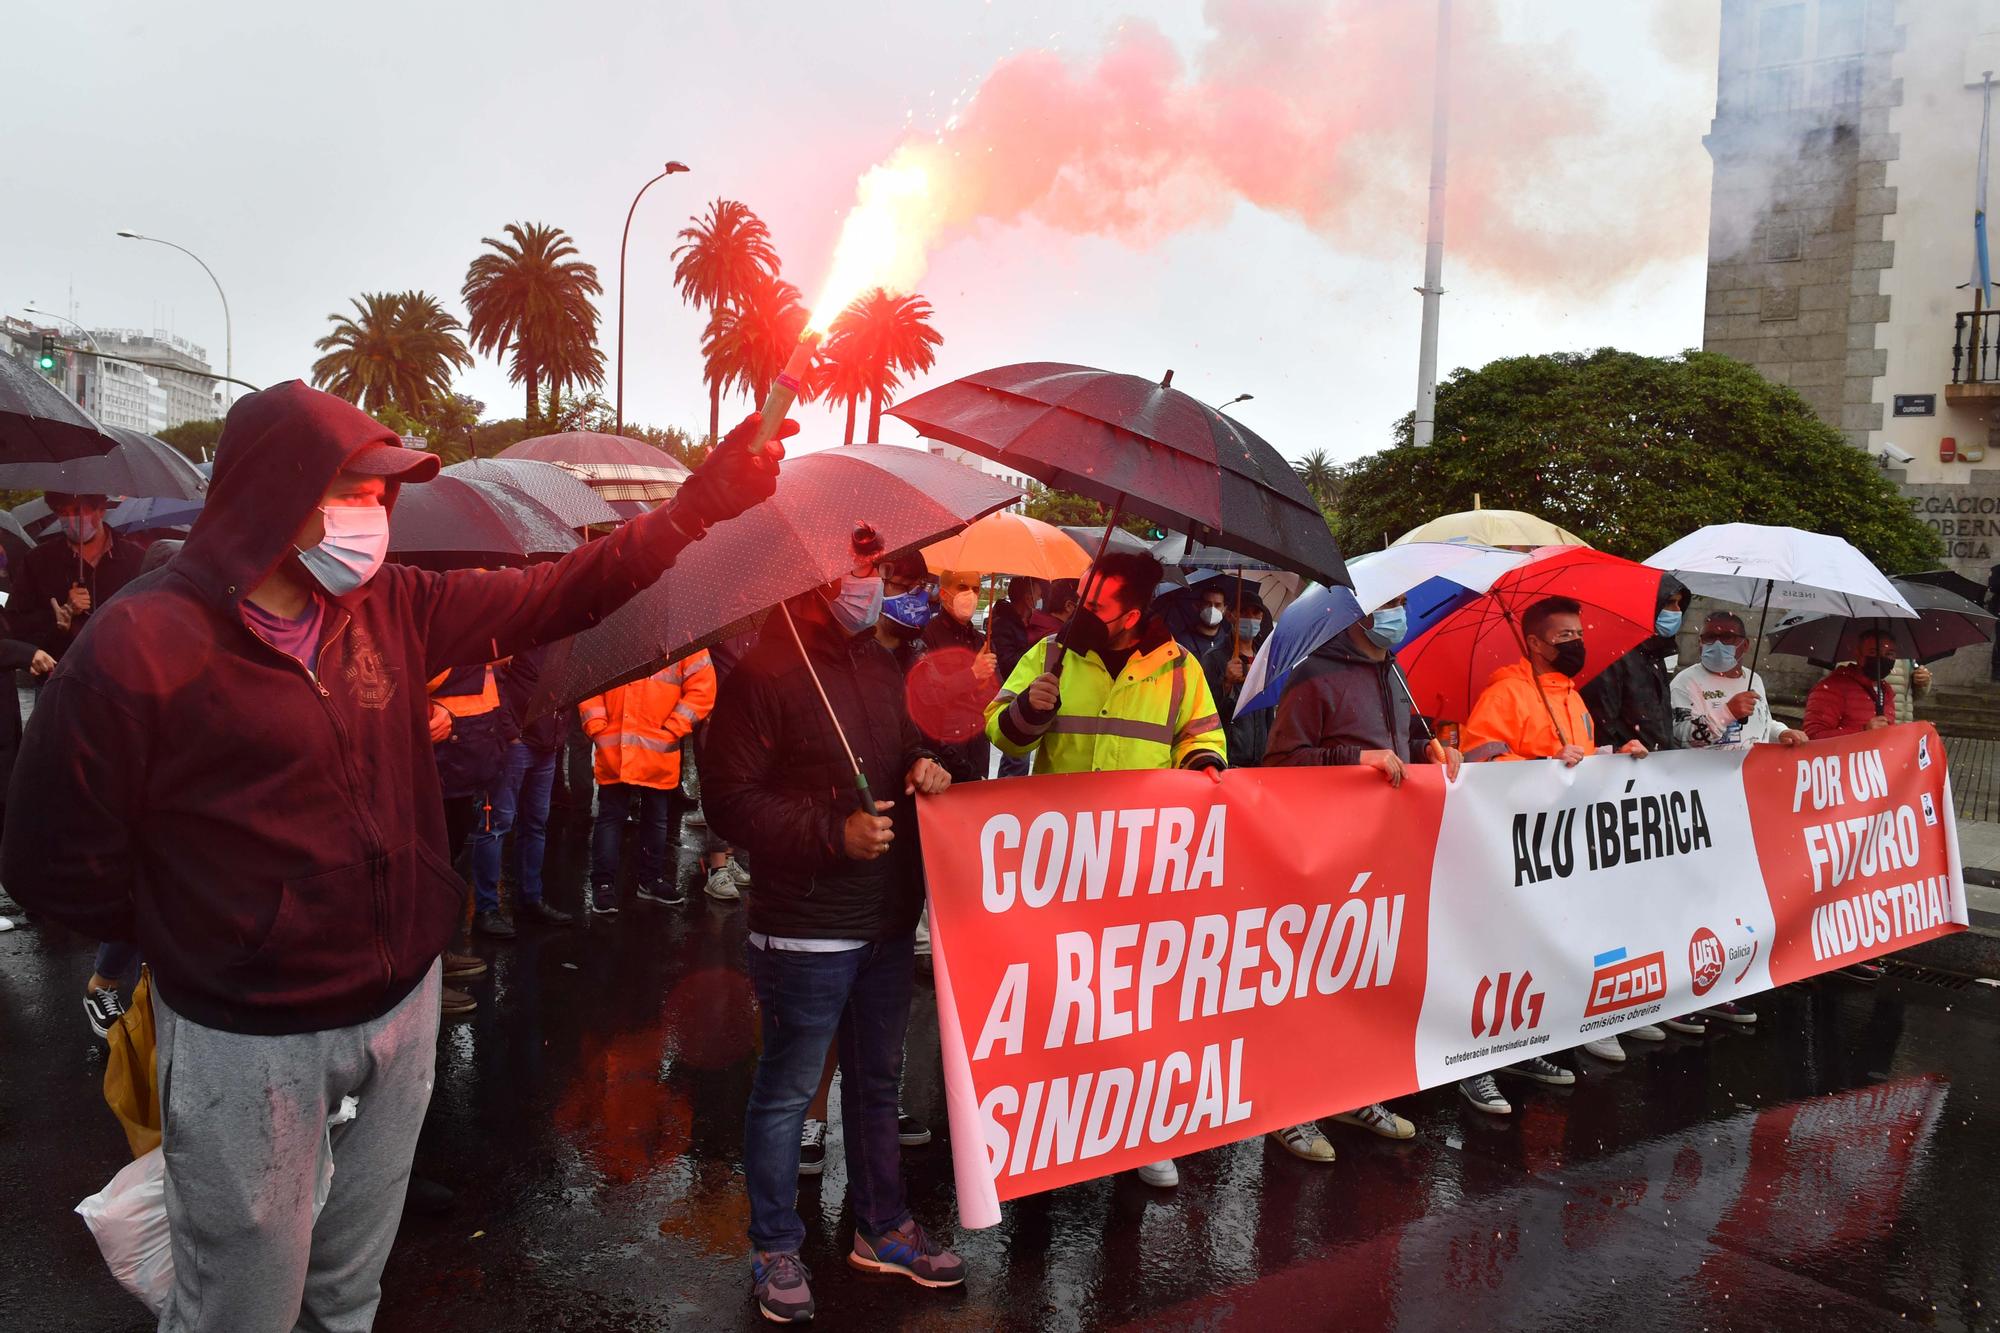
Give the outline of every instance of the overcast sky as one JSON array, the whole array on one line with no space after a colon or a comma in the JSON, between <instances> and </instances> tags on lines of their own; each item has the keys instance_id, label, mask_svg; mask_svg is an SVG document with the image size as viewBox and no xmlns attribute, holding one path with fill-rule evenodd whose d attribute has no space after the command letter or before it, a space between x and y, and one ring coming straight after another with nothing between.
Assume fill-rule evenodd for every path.
<instances>
[{"instance_id":1,"label":"overcast sky","mask_svg":"<svg viewBox=\"0 0 2000 1333\"><path fill-rule=\"evenodd\" d=\"M1122 158L1082 161L1066 178L1073 194L1148 198L1146 218L1095 225L1072 202L972 220L944 237L920 286L944 335L939 378L1018 360L1066 360L1155 375L1212 402L1251 392L1235 413L1293 457L1323 446L1344 459L1382 447L1415 395L1430 78L1428 0L990 3L956 0L804 5L346 3L336 7L192 2L174 6L26 5L10 13L0 66L13 114L0 171L0 310L38 302L95 326L168 327L224 358L220 306L200 269L171 250L114 238L125 227L185 244L213 266L232 302L236 375L262 385L307 373L328 316L362 290L427 289L455 310L467 262L509 220L566 227L602 275L606 363L612 355L619 233L632 192L672 156L694 168L653 187L633 227L628 278L627 420L704 428L697 315L674 297L668 256L676 229L716 195L743 199L767 219L791 279L812 297L859 175L912 135L952 137L996 66L1037 70L1080 98L1130 72L1123 53L1157 39L1168 59L1157 120L1106 94ZM1714 111L1715 0L1458 0L1452 198L1474 213L1447 238L1441 366L1478 365L1499 355L1612 345L1661 354L1699 344L1708 175L1700 140ZM521 391L484 360L460 382L495 417L521 413ZM1045 152L1066 152L1068 138L1107 130L1071 122L1020 126ZM837 438L836 416L807 411L808 436ZM1192 149L1165 129L1209 114Z\"/></svg>"}]
</instances>

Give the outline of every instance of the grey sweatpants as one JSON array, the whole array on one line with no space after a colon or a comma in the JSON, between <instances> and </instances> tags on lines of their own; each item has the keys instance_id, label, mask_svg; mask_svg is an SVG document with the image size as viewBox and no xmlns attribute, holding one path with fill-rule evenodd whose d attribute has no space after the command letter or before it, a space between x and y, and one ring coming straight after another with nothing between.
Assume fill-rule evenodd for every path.
<instances>
[{"instance_id":1,"label":"grey sweatpants","mask_svg":"<svg viewBox=\"0 0 2000 1333\"><path fill-rule=\"evenodd\" d=\"M431 1094L439 1020L440 964L434 964L426 979L392 1010L367 1024L288 1036L250 1036L207 1028L175 1014L153 990L167 1209L176 1284L161 1314L158 1333L363 1333L371 1327L380 1298L380 1277L399 1224L415 1145ZM334 1171L326 1204L314 1223L314 1194L330 1138ZM328 1130L327 1122L349 1094L358 1102L354 1119Z\"/></svg>"}]
</instances>

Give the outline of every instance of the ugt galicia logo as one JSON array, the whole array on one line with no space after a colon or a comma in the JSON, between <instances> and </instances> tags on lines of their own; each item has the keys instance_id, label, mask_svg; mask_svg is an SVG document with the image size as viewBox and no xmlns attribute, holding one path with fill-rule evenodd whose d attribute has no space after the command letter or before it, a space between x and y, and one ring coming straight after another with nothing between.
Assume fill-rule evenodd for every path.
<instances>
[{"instance_id":1,"label":"ugt galicia logo","mask_svg":"<svg viewBox=\"0 0 2000 1333\"><path fill-rule=\"evenodd\" d=\"M1664 954L1658 951L1632 959L1624 946L1593 956L1594 971L1584 1015L1588 1017L1647 1004L1663 998L1666 993Z\"/></svg>"},{"instance_id":2,"label":"ugt galicia logo","mask_svg":"<svg viewBox=\"0 0 2000 1333\"><path fill-rule=\"evenodd\" d=\"M1539 1026L1545 993L1529 990L1533 984L1532 971L1523 970L1516 982L1513 972L1501 972L1496 979L1488 975L1480 979L1474 995L1471 1013L1471 1033L1475 1039L1529 1030Z\"/></svg>"},{"instance_id":3,"label":"ugt galicia logo","mask_svg":"<svg viewBox=\"0 0 2000 1333\"><path fill-rule=\"evenodd\" d=\"M1706 995L1720 980L1725 970L1725 952L1720 938L1711 930L1704 926L1696 930L1689 943L1688 962L1693 992L1697 996Z\"/></svg>"}]
</instances>

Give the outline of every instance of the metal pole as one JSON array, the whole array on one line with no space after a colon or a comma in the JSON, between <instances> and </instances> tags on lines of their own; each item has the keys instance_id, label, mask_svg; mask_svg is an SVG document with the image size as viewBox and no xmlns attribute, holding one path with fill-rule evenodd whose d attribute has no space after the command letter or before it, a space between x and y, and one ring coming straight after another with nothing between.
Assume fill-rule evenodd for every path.
<instances>
[{"instance_id":1,"label":"metal pole","mask_svg":"<svg viewBox=\"0 0 2000 1333\"><path fill-rule=\"evenodd\" d=\"M639 201L651 186L668 175L686 171L686 167L679 162L669 161L661 172L640 188L628 210L621 239L618 290L617 345L615 380L615 433L622 434L623 349L625 325L626 248L631 224Z\"/></svg>"},{"instance_id":2,"label":"metal pole","mask_svg":"<svg viewBox=\"0 0 2000 1333\"><path fill-rule=\"evenodd\" d=\"M1440 312L1446 170L1450 0L1439 0L1434 83L1433 135L1424 283L1418 290L1422 297L1422 321L1417 401L1414 419L1413 444L1421 448L1432 444L1435 412L1437 343Z\"/></svg>"},{"instance_id":3,"label":"metal pole","mask_svg":"<svg viewBox=\"0 0 2000 1333\"><path fill-rule=\"evenodd\" d=\"M225 321L225 373L220 378L229 383L240 383L233 378L233 327L226 294L212 269L195 253L173 242L129 231L122 231L117 234L125 238L146 240L165 245L179 251L195 261L211 279L221 299ZM225 390L226 404L233 401L233 397Z\"/></svg>"}]
</instances>

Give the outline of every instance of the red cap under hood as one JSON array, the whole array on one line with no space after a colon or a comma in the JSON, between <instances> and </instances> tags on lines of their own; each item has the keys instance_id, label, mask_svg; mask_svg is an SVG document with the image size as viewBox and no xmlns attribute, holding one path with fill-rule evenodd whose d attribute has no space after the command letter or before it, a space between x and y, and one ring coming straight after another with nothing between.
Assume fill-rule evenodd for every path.
<instances>
[{"instance_id":1,"label":"red cap under hood","mask_svg":"<svg viewBox=\"0 0 2000 1333\"><path fill-rule=\"evenodd\" d=\"M291 540L343 467L359 450L369 450L368 473L388 477L391 505L400 479L427 480L438 470L435 457L402 449L398 435L350 403L295 379L243 397L229 411L219 445L207 500L182 553L173 563L213 601L235 603L263 580L292 549ZM407 463L390 457L390 451L408 455Z\"/></svg>"}]
</instances>

